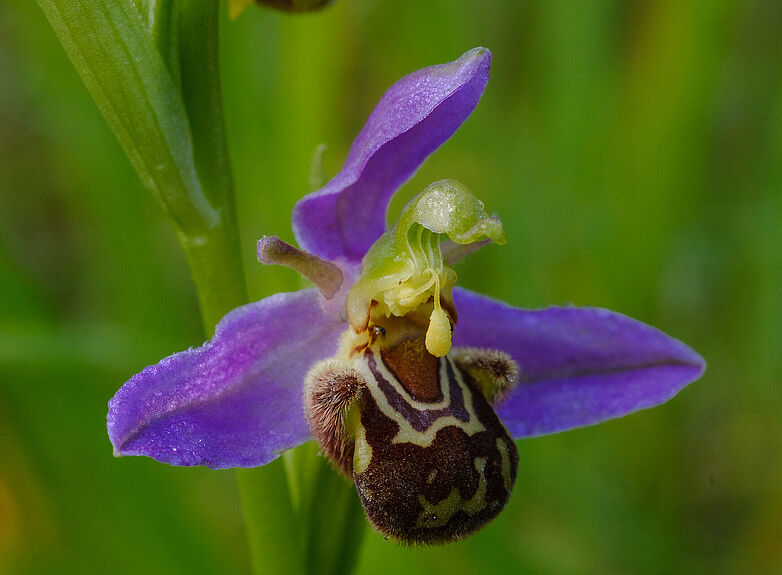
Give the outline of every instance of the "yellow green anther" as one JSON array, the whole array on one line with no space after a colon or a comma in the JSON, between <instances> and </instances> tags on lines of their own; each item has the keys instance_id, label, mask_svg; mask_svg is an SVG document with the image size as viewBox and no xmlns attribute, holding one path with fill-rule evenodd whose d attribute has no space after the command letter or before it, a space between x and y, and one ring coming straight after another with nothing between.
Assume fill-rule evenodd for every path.
<instances>
[{"instance_id":1,"label":"yellow green anther","mask_svg":"<svg viewBox=\"0 0 782 575\"><path fill-rule=\"evenodd\" d=\"M485 212L483 204L465 186L453 180L443 180L431 184L405 207L396 225L377 240L363 260L362 275L349 292L346 302L347 317L356 331L361 331L369 325L370 313L387 316L403 316L432 301L432 309L426 337L426 348L431 354L440 357L448 353L451 346L451 319L442 307L441 300L450 301L452 288L456 280L456 273L445 261L439 244L443 236L458 244L464 245L488 239L500 244L505 243L506 238L500 221Z\"/></svg>"},{"instance_id":2,"label":"yellow green anther","mask_svg":"<svg viewBox=\"0 0 782 575\"><path fill-rule=\"evenodd\" d=\"M429 353L436 357L440 357L444 356L450 351L451 345L451 328L449 319L446 313L438 305L433 311L430 317L430 323L426 333L425 344Z\"/></svg>"}]
</instances>

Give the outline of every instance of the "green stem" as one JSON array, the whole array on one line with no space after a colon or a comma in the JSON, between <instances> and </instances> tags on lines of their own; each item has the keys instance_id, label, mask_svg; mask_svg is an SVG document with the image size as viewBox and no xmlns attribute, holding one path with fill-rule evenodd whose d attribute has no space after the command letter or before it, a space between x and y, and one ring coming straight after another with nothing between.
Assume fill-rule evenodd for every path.
<instances>
[{"instance_id":1,"label":"green stem","mask_svg":"<svg viewBox=\"0 0 782 575\"><path fill-rule=\"evenodd\" d=\"M293 503L299 517L299 536L304 550L303 559L305 572L323 575L345 575L351 573L356 565L366 527L366 518L352 482L340 474L319 452L319 446L313 441L283 454Z\"/></svg>"},{"instance_id":2,"label":"green stem","mask_svg":"<svg viewBox=\"0 0 782 575\"><path fill-rule=\"evenodd\" d=\"M179 0L175 14L169 19L176 19L178 25L172 33L176 35L177 54L166 59L169 67L178 65L179 69L171 74L179 80L181 97L187 115L193 146L193 162L205 195L218 214L217 223L205 230L192 230L185 226L180 227L180 241L187 256L197 291L206 333L210 336L217 322L230 310L248 302L233 195L233 181L226 140L222 104L219 62L219 3L209 0ZM158 44L165 44L159 37Z\"/></svg>"},{"instance_id":3,"label":"green stem","mask_svg":"<svg viewBox=\"0 0 782 575\"><path fill-rule=\"evenodd\" d=\"M279 459L261 468L253 469L241 469L236 471L247 534L251 548L251 564L255 575L301 575L305 574L302 550L300 544L298 518L294 511L288 488L288 482L282 460Z\"/></svg>"},{"instance_id":4,"label":"green stem","mask_svg":"<svg viewBox=\"0 0 782 575\"><path fill-rule=\"evenodd\" d=\"M37 0L61 42L137 172L170 217L187 258L197 290L205 332L210 336L220 318L232 309L248 302L233 197L233 185L225 135L220 87L218 22L220 2L207 0ZM299 470L307 474L296 500L305 504L294 505L282 461L257 469L236 472L256 574L301 575L306 572L347 573L352 569L363 528L360 507L350 484L334 473L309 445L302 448L309 462Z\"/></svg>"},{"instance_id":5,"label":"green stem","mask_svg":"<svg viewBox=\"0 0 782 575\"><path fill-rule=\"evenodd\" d=\"M219 206L220 224L199 235L180 234L180 238L186 253L198 294L205 329L209 335L221 317L230 310L247 302L248 298L243 270L233 198L233 183L225 136L219 73L218 4L212 0L181 0L179 12L178 57L182 97L189 118L194 150L194 163L206 195L214 205ZM236 474L251 553L253 570L256 574L283 575L304 574L296 517L291 501L285 473L281 462L274 462L262 468L237 470Z\"/></svg>"},{"instance_id":6,"label":"green stem","mask_svg":"<svg viewBox=\"0 0 782 575\"><path fill-rule=\"evenodd\" d=\"M240 254L238 233L235 221L221 220L220 224L210 229L204 234L190 236L183 232L179 234L180 242L185 252L197 292L204 329L207 336L211 336L217 323L226 313L248 301L246 286Z\"/></svg>"}]
</instances>

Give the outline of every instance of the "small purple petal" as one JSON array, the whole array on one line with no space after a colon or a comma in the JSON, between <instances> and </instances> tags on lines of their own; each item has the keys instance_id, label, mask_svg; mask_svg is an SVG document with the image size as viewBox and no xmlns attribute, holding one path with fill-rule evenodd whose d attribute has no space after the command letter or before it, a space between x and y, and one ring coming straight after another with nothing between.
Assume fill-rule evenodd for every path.
<instances>
[{"instance_id":1,"label":"small purple petal","mask_svg":"<svg viewBox=\"0 0 782 575\"><path fill-rule=\"evenodd\" d=\"M315 284L324 296L328 299L332 298L339 290L343 283L343 274L338 266L292 246L274 236L265 236L257 241L257 257L259 261L267 265L282 265L290 267Z\"/></svg>"},{"instance_id":2,"label":"small purple petal","mask_svg":"<svg viewBox=\"0 0 782 575\"><path fill-rule=\"evenodd\" d=\"M214 469L260 466L276 458L280 453L309 439L309 428L303 412L302 386L307 371L316 362L335 353L339 336L345 327L345 322L322 311L321 297L315 289L283 293L233 310L219 322L214 339L200 347L172 355L131 378L109 403L107 423L110 438L117 455L145 455L166 463L185 466L204 465Z\"/></svg>"},{"instance_id":3,"label":"small purple petal","mask_svg":"<svg viewBox=\"0 0 782 575\"><path fill-rule=\"evenodd\" d=\"M555 307L539 310L522 310L459 288L453 291L459 322L454 331L454 345L498 349L510 354L518 363L520 370L519 382L497 408L497 412L515 438L552 433L595 423L665 402L704 372L704 360L689 347L654 328L620 314L603 309Z\"/></svg>"},{"instance_id":4,"label":"small purple petal","mask_svg":"<svg viewBox=\"0 0 782 575\"><path fill-rule=\"evenodd\" d=\"M303 249L330 260L342 258L352 262L359 262L371 245L384 232L387 205L392 195L415 171L428 156L448 139L472 112L480 99L488 80L491 55L486 48L476 48L466 53L454 62L422 69L399 80L383 96L353 144L343 169L324 188L301 199L295 206L292 221L296 239Z\"/></svg>"}]
</instances>

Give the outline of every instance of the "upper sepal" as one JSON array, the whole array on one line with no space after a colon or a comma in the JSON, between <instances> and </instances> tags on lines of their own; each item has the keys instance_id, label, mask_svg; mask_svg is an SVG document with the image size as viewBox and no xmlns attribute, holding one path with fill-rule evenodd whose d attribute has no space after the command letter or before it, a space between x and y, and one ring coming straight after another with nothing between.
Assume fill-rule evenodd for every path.
<instances>
[{"instance_id":1,"label":"upper sepal","mask_svg":"<svg viewBox=\"0 0 782 575\"><path fill-rule=\"evenodd\" d=\"M459 313L459 321L454 333L454 345L506 351L519 365L518 383L497 407L497 412L515 438L553 433L610 419L665 402L689 383L699 378L705 368L705 361L688 346L656 329L621 314L602 309L567 307L554 307L538 310L519 309L457 287L452 294Z\"/></svg>"},{"instance_id":2,"label":"upper sepal","mask_svg":"<svg viewBox=\"0 0 782 575\"><path fill-rule=\"evenodd\" d=\"M166 463L185 466L202 465L215 469L234 467L256 467L275 459L280 453L309 439L309 429L303 413L302 389L304 378L310 366L335 352L339 335L344 328L343 321L323 311L318 291L309 289L294 293L282 293L233 310L220 321L213 339L202 346L172 355L131 378L110 401L107 419L108 432L116 455L145 455Z\"/></svg>"},{"instance_id":3,"label":"upper sepal","mask_svg":"<svg viewBox=\"0 0 782 575\"><path fill-rule=\"evenodd\" d=\"M330 260L341 259L357 264L385 228L386 209L391 196L415 171L425 159L451 136L477 105L488 80L491 55L486 48L477 48L467 52L454 62L422 69L399 80L383 96L353 144L343 169L322 189L301 199L294 208L292 223L297 241L302 248Z\"/></svg>"}]
</instances>

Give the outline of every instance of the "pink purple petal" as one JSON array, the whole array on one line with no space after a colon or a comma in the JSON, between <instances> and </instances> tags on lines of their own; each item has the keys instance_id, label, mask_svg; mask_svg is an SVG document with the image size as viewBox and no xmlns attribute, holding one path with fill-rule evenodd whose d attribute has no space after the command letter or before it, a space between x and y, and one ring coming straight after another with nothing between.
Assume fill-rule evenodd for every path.
<instances>
[{"instance_id":1,"label":"pink purple petal","mask_svg":"<svg viewBox=\"0 0 782 575\"><path fill-rule=\"evenodd\" d=\"M188 466L203 465L216 469L234 467L256 467L275 459L280 452L306 441L311 434L303 412L302 385L310 365L335 353L339 336L346 326L340 319L322 311L320 294L314 288L294 293L282 293L233 310L218 323L214 338L201 347L174 354L131 378L110 401L107 422L110 439L117 455L145 455L170 464Z\"/></svg>"},{"instance_id":2,"label":"pink purple petal","mask_svg":"<svg viewBox=\"0 0 782 575\"><path fill-rule=\"evenodd\" d=\"M454 331L454 345L498 349L507 352L519 363L520 381L497 408L498 413L515 438L546 434L592 424L665 402L704 372L704 360L689 347L654 328L620 314L596 308L557 307L535 310L514 308L490 298L457 288L453 292L459 322Z\"/></svg>"},{"instance_id":3,"label":"pink purple petal","mask_svg":"<svg viewBox=\"0 0 782 575\"><path fill-rule=\"evenodd\" d=\"M343 259L358 263L371 245L384 232L386 209L391 196L415 171L425 159L451 136L477 105L488 80L491 55L485 48L475 48L453 62L423 69L401 79L385 93L353 144L343 169L324 188L301 199L294 208L292 222L297 241L303 249L330 260Z\"/></svg>"}]
</instances>

